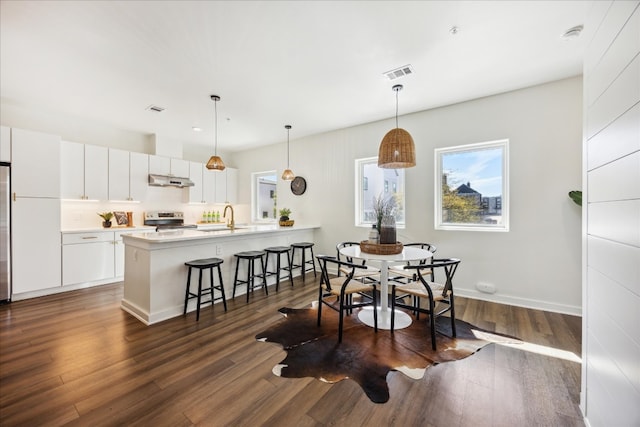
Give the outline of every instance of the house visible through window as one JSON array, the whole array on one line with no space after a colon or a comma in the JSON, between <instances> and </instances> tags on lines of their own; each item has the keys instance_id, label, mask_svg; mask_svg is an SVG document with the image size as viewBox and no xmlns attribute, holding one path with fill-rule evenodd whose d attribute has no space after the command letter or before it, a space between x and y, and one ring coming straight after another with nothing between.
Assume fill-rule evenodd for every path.
<instances>
[{"instance_id":1,"label":"house visible through window","mask_svg":"<svg viewBox=\"0 0 640 427\"><path fill-rule=\"evenodd\" d=\"M355 161L356 185L355 194L356 205L355 209L356 215L355 222L356 226L366 226L370 227L375 221L373 210L373 201L374 197L391 197L395 199L397 207L396 220L396 227L403 228L405 224L405 177L403 169L385 169L377 167L377 157L370 158L358 159Z\"/></svg>"},{"instance_id":2,"label":"house visible through window","mask_svg":"<svg viewBox=\"0 0 640 427\"><path fill-rule=\"evenodd\" d=\"M508 202L508 140L495 141L440 149L435 149L435 192L436 196L435 207L435 229L464 230L509 231Z\"/></svg>"}]
</instances>

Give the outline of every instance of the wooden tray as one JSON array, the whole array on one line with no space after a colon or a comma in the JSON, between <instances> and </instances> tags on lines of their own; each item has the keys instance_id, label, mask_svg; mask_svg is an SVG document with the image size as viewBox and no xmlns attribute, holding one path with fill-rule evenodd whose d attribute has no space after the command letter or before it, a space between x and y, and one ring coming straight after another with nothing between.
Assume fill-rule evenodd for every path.
<instances>
[{"instance_id":1,"label":"wooden tray","mask_svg":"<svg viewBox=\"0 0 640 427\"><path fill-rule=\"evenodd\" d=\"M381 255L388 255L397 254L401 253L403 249L403 245L401 242L397 242L394 244L377 244L371 243L367 241L360 241L360 248L362 252Z\"/></svg>"}]
</instances>

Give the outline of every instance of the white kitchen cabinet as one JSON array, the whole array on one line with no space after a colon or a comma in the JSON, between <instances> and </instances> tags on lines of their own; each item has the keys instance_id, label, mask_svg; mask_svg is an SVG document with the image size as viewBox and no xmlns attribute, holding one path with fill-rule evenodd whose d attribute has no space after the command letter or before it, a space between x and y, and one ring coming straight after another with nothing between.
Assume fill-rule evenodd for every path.
<instances>
[{"instance_id":1,"label":"white kitchen cabinet","mask_svg":"<svg viewBox=\"0 0 640 427\"><path fill-rule=\"evenodd\" d=\"M114 232L93 232L89 233L69 233L63 234L62 249L62 284L63 286L100 281L114 277L114 264L115 260L114 239Z\"/></svg>"},{"instance_id":2,"label":"white kitchen cabinet","mask_svg":"<svg viewBox=\"0 0 640 427\"><path fill-rule=\"evenodd\" d=\"M108 149L105 147L90 145L85 145L85 172L84 176L85 182L85 194L87 199L94 200L108 200Z\"/></svg>"},{"instance_id":3,"label":"white kitchen cabinet","mask_svg":"<svg viewBox=\"0 0 640 427\"><path fill-rule=\"evenodd\" d=\"M226 169L222 171L214 171L215 175L215 197L214 202L219 204L226 203L227 197L226 193L227 177L227 172L228 168L224 168Z\"/></svg>"},{"instance_id":4,"label":"white kitchen cabinet","mask_svg":"<svg viewBox=\"0 0 640 427\"><path fill-rule=\"evenodd\" d=\"M206 203L203 194L203 164L195 162L190 162L189 178L193 181L194 185L191 187L189 187L188 196L188 203Z\"/></svg>"},{"instance_id":5,"label":"white kitchen cabinet","mask_svg":"<svg viewBox=\"0 0 640 427\"><path fill-rule=\"evenodd\" d=\"M231 204L237 203L237 187L238 173L238 169L232 168L226 168L227 173L226 182L226 192L227 202Z\"/></svg>"},{"instance_id":6,"label":"white kitchen cabinet","mask_svg":"<svg viewBox=\"0 0 640 427\"><path fill-rule=\"evenodd\" d=\"M60 146L61 185L60 188L60 197L64 199L84 199L84 148L83 144L65 141L61 141Z\"/></svg>"},{"instance_id":7,"label":"white kitchen cabinet","mask_svg":"<svg viewBox=\"0 0 640 427\"><path fill-rule=\"evenodd\" d=\"M109 169L108 151L106 147L95 146L72 142L62 141L60 145L60 164L61 172L60 197L64 199L95 200L108 200L108 173Z\"/></svg>"},{"instance_id":8,"label":"white kitchen cabinet","mask_svg":"<svg viewBox=\"0 0 640 427\"><path fill-rule=\"evenodd\" d=\"M128 151L109 148L108 151L108 199L114 201L130 200L130 180L129 176L130 160L130 154Z\"/></svg>"},{"instance_id":9,"label":"white kitchen cabinet","mask_svg":"<svg viewBox=\"0 0 640 427\"><path fill-rule=\"evenodd\" d=\"M109 191L108 196L109 200L143 201L146 195L146 191L148 184L148 155L144 154L115 149L109 149L108 184Z\"/></svg>"},{"instance_id":10,"label":"white kitchen cabinet","mask_svg":"<svg viewBox=\"0 0 640 427\"><path fill-rule=\"evenodd\" d=\"M146 197L148 186L148 155L143 153L130 152L130 168L129 172L130 194L130 200L144 201Z\"/></svg>"},{"instance_id":11,"label":"white kitchen cabinet","mask_svg":"<svg viewBox=\"0 0 640 427\"><path fill-rule=\"evenodd\" d=\"M196 162L190 162L189 178L194 182L194 186L189 187L188 200L189 203L197 203L210 204L215 202L215 178L216 172L208 169L204 164Z\"/></svg>"},{"instance_id":12,"label":"white kitchen cabinet","mask_svg":"<svg viewBox=\"0 0 640 427\"><path fill-rule=\"evenodd\" d=\"M171 172L171 160L169 157L165 157L156 155L149 155L148 160L148 169L150 174L165 175L169 175Z\"/></svg>"},{"instance_id":13,"label":"white kitchen cabinet","mask_svg":"<svg viewBox=\"0 0 640 427\"><path fill-rule=\"evenodd\" d=\"M34 197L59 198L60 194L60 137L42 133L12 128L11 133L12 191L16 197Z\"/></svg>"},{"instance_id":14,"label":"white kitchen cabinet","mask_svg":"<svg viewBox=\"0 0 640 427\"><path fill-rule=\"evenodd\" d=\"M190 162L186 160L180 159L170 158L170 168L171 166L170 174L177 177L189 177L189 164Z\"/></svg>"},{"instance_id":15,"label":"white kitchen cabinet","mask_svg":"<svg viewBox=\"0 0 640 427\"><path fill-rule=\"evenodd\" d=\"M61 273L60 200L51 198L19 198L12 200L12 294L18 294L61 286ZM44 176L40 175L41 179L46 180Z\"/></svg>"},{"instance_id":16,"label":"white kitchen cabinet","mask_svg":"<svg viewBox=\"0 0 640 427\"><path fill-rule=\"evenodd\" d=\"M178 177L189 177L190 162L186 160L166 157L155 155L149 155L149 174L166 175L170 175Z\"/></svg>"},{"instance_id":17,"label":"white kitchen cabinet","mask_svg":"<svg viewBox=\"0 0 640 427\"><path fill-rule=\"evenodd\" d=\"M10 127L0 126L0 162L11 162L11 149L10 151L11 143L11 131Z\"/></svg>"},{"instance_id":18,"label":"white kitchen cabinet","mask_svg":"<svg viewBox=\"0 0 640 427\"><path fill-rule=\"evenodd\" d=\"M214 172L215 176L215 203L228 203L232 204L237 202L237 169L227 167L223 172Z\"/></svg>"}]
</instances>

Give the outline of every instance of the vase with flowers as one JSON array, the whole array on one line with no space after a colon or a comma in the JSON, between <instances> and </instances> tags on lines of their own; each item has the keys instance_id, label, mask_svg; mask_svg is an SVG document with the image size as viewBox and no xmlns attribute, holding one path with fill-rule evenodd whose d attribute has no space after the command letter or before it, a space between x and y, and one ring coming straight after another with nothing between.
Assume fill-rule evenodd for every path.
<instances>
[{"instance_id":1,"label":"vase with flowers","mask_svg":"<svg viewBox=\"0 0 640 427\"><path fill-rule=\"evenodd\" d=\"M377 227L379 234L379 240L380 244L396 244L396 226L395 217L397 205L394 197L384 197L381 195L373 198L373 209Z\"/></svg>"}]
</instances>

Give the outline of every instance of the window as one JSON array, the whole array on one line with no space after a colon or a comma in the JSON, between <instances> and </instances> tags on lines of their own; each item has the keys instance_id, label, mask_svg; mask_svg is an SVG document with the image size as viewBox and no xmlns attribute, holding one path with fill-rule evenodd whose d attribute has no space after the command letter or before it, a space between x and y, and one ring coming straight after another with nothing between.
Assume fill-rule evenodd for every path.
<instances>
[{"instance_id":1,"label":"window","mask_svg":"<svg viewBox=\"0 0 640 427\"><path fill-rule=\"evenodd\" d=\"M404 169L385 169L377 167L377 157L356 159L355 164L356 181L355 198L355 225L370 227L375 221L373 210L373 201L374 197L394 197L397 205L396 224L397 228L404 228L405 222L405 194L404 190L405 186L405 182Z\"/></svg>"},{"instance_id":2,"label":"window","mask_svg":"<svg viewBox=\"0 0 640 427\"><path fill-rule=\"evenodd\" d=\"M508 140L501 140L440 149L435 149L435 229L446 230L509 231L508 198Z\"/></svg>"},{"instance_id":3,"label":"window","mask_svg":"<svg viewBox=\"0 0 640 427\"><path fill-rule=\"evenodd\" d=\"M252 222L272 222L276 220L277 216L277 194L276 190L277 180L277 175L276 171L252 173Z\"/></svg>"}]
</instances>

